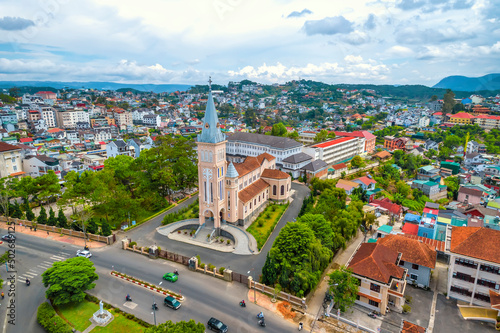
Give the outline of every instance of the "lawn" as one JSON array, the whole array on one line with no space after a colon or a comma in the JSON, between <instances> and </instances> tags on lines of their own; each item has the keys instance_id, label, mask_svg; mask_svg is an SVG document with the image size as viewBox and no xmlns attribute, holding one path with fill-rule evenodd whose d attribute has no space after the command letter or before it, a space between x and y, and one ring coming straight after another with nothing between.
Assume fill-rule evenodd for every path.
<instances>
[{"instance_id":1,"label":"lawn","mask_svg":"<svg viewBox=\"0 0 500 333\"><path fill-rule=\"evenodd\" d=\"M92 331L92 333L99 332L144 332L145 327L134 321L126 318L123 314L117 314L114 310L110 310L114 317L114 320L105 327L100 327L96 326Z\"/></svg>"},{"instance_id":2,"label":"lawn","mask_svg":"<svg viewBox=\"0 0 500 333\"><path fill-rule=\"evenodd\" d=\"M64 319L74 328L81 332L83 332L87 327L91 325L90 319L95 312L99 310L99 305L86 300L85 300L80 303L74 304L68 304L58 307L57 312ZM123 314L117 314L114 309L110 311L114 316L114 320L105 327L95 327L91 332L144 332L145 327L134 321L126 318Z\"/></svg>"},{"instance_id":3,"label":"lawn","mask_svg":"<svg viewBox=\"0 0 500 333\"><path fill-rule=\"evenodd\" d=\"M277 204L273 204L268 206L258 217L251 225L247 230L249 233L253 235L257 242L258 249L260 250L264 245L274 229L276 225L287 208L289 204L281 205Z\"/></svg>"},{"instance_id":4,"label":"lawn","mask_svg":"<svg viewBox=\"0 0 500 333\"><path fill-rule=\"evenodd\" d=\"M99 305L85 300L79 303L74 303L62 305L58 307L56 312L68 322L69 322L71 326L78 330L78 331L83 332L91 323L89 320L95 312L99 310Z\"/></svg>"}]
</instances>

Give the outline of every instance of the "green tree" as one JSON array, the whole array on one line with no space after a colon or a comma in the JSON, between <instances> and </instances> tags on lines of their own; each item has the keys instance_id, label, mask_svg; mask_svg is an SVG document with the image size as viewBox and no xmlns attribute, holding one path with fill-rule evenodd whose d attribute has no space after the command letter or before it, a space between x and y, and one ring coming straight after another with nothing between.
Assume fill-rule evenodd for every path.
<instances>
[{"instance_id":1,"label":"green tree","mask_svg":"<svg viewBox=\"0 0 500 333\"><path fill-rule=\"evenodd\" d=\"M16 200L13 206L12 205L11 215L9 215L13 218L21 219L23 217L23 213L19 204Z\"/></svg>"},{"instance_id":2,"label":"green tree","mask_svg":"<svg viewBox=\"0 0 500 333\"><path fill-rule=\"evenodd\" d=\"M288 136L290 138L294 140L298 141L299 137L299 133L297 131L293 131L289 133Z\"/></svg>"},{"instance_id":3,"label":"green tree","mask_svg":"<svg viewBox=\"0 0 500 333\"><path fill-rule=\"evenodd\" d=\"M363 159L358 155L357 155L353 157L351 161L351 166L355 168L358 168L362 166L363 164Z\"/></svg>"},{"instance_id":4,"label":"green tree","mask_svg":"<svg viewBox=\"0 0 500 333\"><path fill-rule=\"evenodd\" d=\"M98 227L94 219L95 218L91 218L88 222L86 229L86 232L92 234L97 234Z\"/></svg>"},{"instance_id":5,"label":"green tree","mask_svg":"<svg viewBox=\"0 0 500 333\"><path fill-rule=\"evenodd\" d=\"M274 136L278 136L282 137L287 135L287 131L286 126L282 123L277 123L272 126L271 135Z\"/></svg>"},{"instance_id":6,"label":"green tree","mask_svg":"<svg viewBox=\"0 0 500 333\"><path fill-rule=\"evenodd\" d=\"M310 214L310 213L302 216L297 219L297 223L304 223L308 225L310 229L314 232L316 238L321 241L322 245L332 250L335 250L334 241L335 239L332 227L330 222L325 219L323 215L317 214Z\"/></svg>"},{"instance_id":7,"label":"green tree","mask_svg":"<svg viewBox=\"0 0 500 333\"><path fill-rule=\"evenodd\" d=\"M47 221L47 225L52 226L56 226L57 224L57 219L55 215L55 213L52 208L53 207L50 207L49 212L49 217Z\"/></svg>"},{"instance_id":8,"label":"green tree","mask_svg":"<svg viewBox=\"0 0 500 333\"><path fill-rule=\"evenodd\" d=\"M68 227L67 220L66 216L65 216L63 211L61 207L58 212L57 222L57 226L61 228L66 228Z\"/></svg>"},{"instance_id":9,"label":"green tree","mask_svg":"<svg viewBox=\"0 0 500 333\"><path fill-rule=\"evenodd\" d=\"M59 179L53 170L49 170L47 173L35 179L35 184L37 192L37 196L39 203L46 201L52 197L61 193L61 188L59 183Z\"/></svg>"},{"instance_id":10,"label":"green tree","mask_svg":"<svg viewBox=\"0 0 500 333\"><path fill-rule=\"evenodd\" d=\"M451 89L447 89L443 99L443 106L442 108L443 112L448 113L449 113L452 111L455 104L455 99L454 101L455 95Z\"/></svg>"},{"instance_id":11,"label":"green tree","mask_svg":"<svg viewBox=\"0 0 500 333\"><path fill-rule=\"evenodd\" d=\"M25 203L25 207L26 219L29 221L33 221L35 219L35 215L32 210L30 206L29 202L27 202Z\"/></svg>"},{"instance_id":12,"label":"green tree","mask_svg":"<svg viewBox=\"0 0 500 333\"><path fill-rule=\"evenodd\" d=\"M332 132L328 132L328 131L324 129L317 133L314 139L314 142L320 142L325 141L328 139L335 138L335 134L332 130Z\"/></svg>"},{"instance_id":13,"label":"green tree","mask_svg":"<svg viewBox=\"0 0 500 333\"><path fill-rule=\"evenodd\" d=\"M36 182L35 184L35 179L29 176L18 179L14 179L14 185L16 193L16 196L23 198L23 199L25 203L29 201L30 197L35 195L37 193Z\"/></svg>"},{"instance_id":14,"label":"green tree","mask_svg":"<svg viewBox=\"0 0 500 333\"><path fill-rule=\"evenodd\" d=\"M101 235L104 236L110 236L112 233L110 225L104 220L102 220L101 227Z\"/></svg>"},{"instance_id":15,"label":"green tree","mask_svg":"<svg viewBox=\"0 0 500 333\"><path fill-rule=\"evenodd\" d=\"M95 271L94 264L88 259L84 257L74 257L61 262L54 262L51 268L47 269L42 275L42 281L46 289L46 297L55 305L62 305L68 303L77 303L83 301L85 297L85 291L95 288L94 281L99 278Z\"/></svg>"},{"instance_id":16,"label":"green tree","mask_svg":"<svg viewBox=\"0 0 500 333\"><path fill-rule=\"evenodd\" d=\"M11 214L10 209L11 205L10 201L15 195L15 191L14 183L13 179L9 177L5 177L0 179L0 206L2 213L2 214L8 218Z\"/></svg>"},{"instance_id":17,"label":"green tree","mask_svg":"<svg viewBox=\"0 0 500 333\"><path fill-rule=\"evenodd\" d=\"M345 312L347 308L351 307L355 302L359 288L359 280L352 276L352 271L343 266L328 275L329 277L329 292L333 294L333 298L336 305L342 312Z\"/></svg>"},{"instance_id":18,"label":"green tree","mask_svg":"<svg viewBox=\"0 0 500 333\"><path fill-rule=\"evenodd\" d=\"M183 333L187 332L194 333L201 333L205 332L205 326L201 323L197 323L192 319L188 321L179 321L174 323L170 320L164 323L157 326L152 326L146 329L143 333Z\"/></svg>"},{"instance_id":19,"label":"green tree","mask_svg":"<svg viewBox=\"0 0 500 333\"><path fill-rule=\"evenodd\" d=\"M47 224L47 216L45 208L42 205L40 211L38 218L37 219L37 223L42 224Z\"/></svg>"}]
</instances>

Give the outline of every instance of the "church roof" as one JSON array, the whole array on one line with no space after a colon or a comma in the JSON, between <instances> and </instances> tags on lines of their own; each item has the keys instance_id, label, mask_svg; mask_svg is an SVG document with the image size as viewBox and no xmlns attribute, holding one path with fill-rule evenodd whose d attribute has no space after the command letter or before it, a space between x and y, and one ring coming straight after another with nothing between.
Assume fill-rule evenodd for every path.
<instances>
[{"instance_id":1,"label":"church roof","mask_svg":"<svg viewBox=\"0 0 500 333\"><path fill-rule=\"evenodd\" d=\"M216 109L214 103L211 88L208 95L207 104L203 121L203 126L202 133L198 137L198 142L212 143L216 143L221 142L226 140L226 136L221 131Z\"/></svg>"},{"instance_id":2,"label":"church roof","mask_svg":"<svg viewBox=\"0 0 500 333\"><path fill-rule=\"evenodd\" d=\"M243 163L235 163L234 166L237 172L240 177L245 175L257 169L258 168L260 168L261 164L257 158L257 157L248 156L244 161Z\"/></svg>"},{"instance_id":3,"label":"church roof","mask_svg":"<svg viewBox=\"0 0 500 333\"><path fill-rule=\"evenodd\" d=\"M238 192L238 199L245 203L249 201L255 197L257 195L270 186L267 182L261 179L259 179L254 182L242 190Z\"/></svg>"},{"instance_id":4,"label":"church roof","mask_svg":"<svg viewBox=\"0 0 500 333\"><path fill-rule=\"evenodd\" d=\"M275 169L266 169L262 172L261 177L265 178L278 179L286 179L290 177L290 175L282 171Z\"/></svg>"},{"instance_id":5,"label":"church roof","mask_svg":"<svg viewBox=\"0 0 500 333\"><path fill-rule=\"evenodd\" d=\"M232 162L229 163L227 170L226 177L233 178L235 178L239 176L239 175Z\"/></svg>"}]
</instances>

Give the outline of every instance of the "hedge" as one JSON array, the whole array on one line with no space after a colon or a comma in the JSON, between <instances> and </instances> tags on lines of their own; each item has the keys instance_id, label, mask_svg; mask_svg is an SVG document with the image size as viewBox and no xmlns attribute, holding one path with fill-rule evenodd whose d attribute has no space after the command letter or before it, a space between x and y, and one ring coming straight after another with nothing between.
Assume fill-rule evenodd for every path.
<instances>
[{"instance_id":1,"label":"hedge","mask_svg":"<svg viewBox=\"0 0 500 333\"><path fill-rule=\"evenodd\" d=\"M71 333L72 329L69 324L68 324L61 318L57 315L53 307L49 303L45 302L38 307L37 316L37 320L40 325L44 328L46 332L51 333Z\"/></svg>"}]
</instances>

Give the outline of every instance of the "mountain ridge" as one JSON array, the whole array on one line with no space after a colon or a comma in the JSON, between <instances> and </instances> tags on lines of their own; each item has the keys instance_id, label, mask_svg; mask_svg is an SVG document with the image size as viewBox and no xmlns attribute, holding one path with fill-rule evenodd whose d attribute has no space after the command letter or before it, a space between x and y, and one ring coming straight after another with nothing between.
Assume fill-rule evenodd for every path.
<instances>
[{"instance_id":1,"label":"mountain ridge","mask_svg":"<svg viewBox=\"0 0 500 333\"><path fill-rule=\"evenodd\" d=\"M432 88L450 89L454 91L470 91L472 92L488 90L500 90L500 73L493 73L478 77L469 77L457 75L451 76L446 77L442 79L435 85Z\"/></svg>"}]
</instances>

